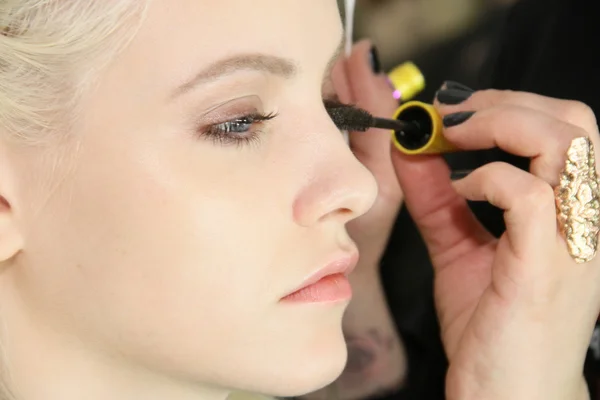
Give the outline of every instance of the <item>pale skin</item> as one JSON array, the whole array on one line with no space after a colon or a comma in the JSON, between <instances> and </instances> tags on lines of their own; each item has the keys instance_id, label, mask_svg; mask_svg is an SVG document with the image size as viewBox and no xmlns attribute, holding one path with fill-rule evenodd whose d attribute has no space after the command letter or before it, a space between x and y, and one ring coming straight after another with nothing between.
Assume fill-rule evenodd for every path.
<instances>
[{"instance_id":1,"label":"pale skin","mask_svg":"<svg viewBox=\"0 0 600 400\"><path fill-rule=\"evenodd\" d=\"M522 93L478 92L462 105L439 108L442 115L461 110L478 110L470 120L446 131L448 138L466 148L486 148L496 144L511 152L536 158L530 174L505 166L488 166L453 186L441 158L405 158L391 150L385 131L353 136L350 150L323 108L322 97L331 85L322 83L343 34L334 0L241 1L155 0L136 39L101 75L93 91L85 95L70 150L55 158L55 151L1 143L0 172L0 313L4 328L2 343L11 367L13 384L23 399L168 399L173 400L224 399L232 388L288 396L313 392L336 380L347 360L341 322L347 303L290 306L279 299L331 258L360 251L363 255L356 272L375 269L404 192L405 201L426 239L436 270L436 293L445 344L449 358L448 399L584 399L586 394L580 370L600 303L600 261L582 265L572 262L556 229L551 187L571 138L589 134L597 144L598 131L590 111L578 104ZM354 89L354 101L383 115L393 109L393 100L373 101L388 92L381 77L369 77L348 64L333 82L343 101L353 101L344 94L344 84ZM249 129L259 137L248 144L229 144L206 138L206 128L257 111L278 115ZM488 200L507 210L508 231L498 243L479 227L466 210L464 198ZM184 92L177 89L220 60L239 54L263 54L259 61L224 76L205 74ZM349 64L365 62L366 44L357 46Z\"/></svg>"},{"instance_id":2,"label":"pale skin","mask_svg":"<svg viewBox=\"0 0 600 400\"><path fill-rule=\"evenodd\" d=\"M378 182L378 195L375 203L367 213L347 225L349 233L356 243L361 253L359 264L350 277L355 292L344 316L343 327L348 346L349 359L367 357L370 362L365 362L360 368L350 365L334 383L323 389L305 396L308 400L343 399L361 399L396 390L404 384L407 371L406 357L401 339L396 331L393 319L387 305L379 274L379 263L401 204L403 195L391 161L391 145L389 131L373 129L367 133L350 131L350 146L356 157L370 170ZM363 108L376 115L391 116L398 105L391 98L391 88L384 75L373 73L369 60L370 41L361 41L355 45L351 55L341 58L333 70L332 81L340 100Z\"/></svg>"}]
</instances>

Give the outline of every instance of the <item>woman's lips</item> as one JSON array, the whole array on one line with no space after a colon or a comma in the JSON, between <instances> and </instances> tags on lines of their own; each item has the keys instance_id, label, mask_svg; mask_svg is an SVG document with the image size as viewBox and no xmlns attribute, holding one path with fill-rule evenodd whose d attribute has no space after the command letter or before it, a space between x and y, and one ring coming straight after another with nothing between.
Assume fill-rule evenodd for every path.
<instances>
[{"instance_id":1,"label":"woman's lips","mask_svg":"<svg viewBox=\"0 0 600 400\"><path fill-rule=\"evenodd\" d=\"M284 302L307 303L330 302L337 302L349 300L352 296L352 289L347 276L355 267L358 261L358 252L351 255L339 258L325 267L312 274L300 287L280 300Z\"/></svg>"},{"instance_id":2,"label":"woman's lips","mask_svg":"<svg viewBox=\"0 0 600 400\"><path fill-rule=\"evenodd\" d=\"M325 276L314 283L304 287L282 298L282 301L289 302L311 303L324 302L335 302L349 300L352 295L352 290L349 281L345 275L340 273Z\"/></svg>"}]
</instances>

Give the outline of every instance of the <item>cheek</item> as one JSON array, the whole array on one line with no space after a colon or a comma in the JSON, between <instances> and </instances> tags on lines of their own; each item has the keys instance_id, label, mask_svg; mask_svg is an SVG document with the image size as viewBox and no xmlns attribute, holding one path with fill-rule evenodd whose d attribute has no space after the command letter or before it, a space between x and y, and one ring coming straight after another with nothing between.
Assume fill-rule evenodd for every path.
<instances>
[{"instance_id":1,"label":"cheek","mask_svg":"<svg viewBox=\"0 0 600 400\"><path fill-rule=\"evenodd\" d=\"M167 151L160 157L126 157L112 158L82 155L86 163L80 166L68 186L63 186L48 204L27 243L26 261L31 269L29 293L38 305L62 310L59 316L61 324L102 335L105 339L119 335L138 342L142 336L151 342L164 340L175 334L182 343L197 341L197 332L204 331L207 336L206 321L217 327L224 324L242 326L265 317L281 288L273 287L274 269L282 263L278 253L279 241L288 240L291 231L286 202L269 192L274 186L269 178L247 171L242 174L217 174L223 167L208 160L194 161L199 156Z\"/></svg>"}]
</instances>

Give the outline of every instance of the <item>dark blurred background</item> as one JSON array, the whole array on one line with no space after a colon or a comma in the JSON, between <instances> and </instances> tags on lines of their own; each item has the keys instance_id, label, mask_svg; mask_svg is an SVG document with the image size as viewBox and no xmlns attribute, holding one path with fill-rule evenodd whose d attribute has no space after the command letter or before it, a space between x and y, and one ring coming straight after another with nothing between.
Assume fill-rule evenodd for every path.
<instances>
[{"instance_id":1,"label":"dark blurred background","mask_svg":"<svg viewBox=\"0 0 600 400\"><path fill-rule=\"evenodd\" d=\"M444 80L452 79L471 86L478 86L482 75L485 71L490 52L494 51L494 42L499 31L502 27L506 11L517 0L357 0L355 15L355 40L368 37L377 46L383 67L388 70L405 61L412 60L420 67L427 79L427 86L420 98L430 101L434 93Z\"/></svg>"}]
</instances>

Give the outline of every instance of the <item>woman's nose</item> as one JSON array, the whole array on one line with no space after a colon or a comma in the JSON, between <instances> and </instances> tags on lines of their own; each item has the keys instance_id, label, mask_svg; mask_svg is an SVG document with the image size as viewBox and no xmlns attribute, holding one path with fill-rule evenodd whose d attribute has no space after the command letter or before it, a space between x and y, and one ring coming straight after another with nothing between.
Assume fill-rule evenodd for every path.
<instances>
[{"instance_id":1,"label":"woman's nose","mask_svg":"<svg viewBox=\"0 0 600 400\"><path fill-rule=\"evenodd\" d=\"M377 195L377 184L374 177L368 169L357 160L337 130L334 137L320 141L320 146L327 146L326 151L322 148L319 152L320 156L313 165L309 181L299 192L294 203L294 218L299 225L309 226L324 220L336 220L343 224L364 214L372 207Z\"/></svg>"}]
</instances>

